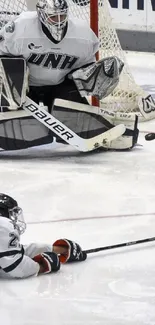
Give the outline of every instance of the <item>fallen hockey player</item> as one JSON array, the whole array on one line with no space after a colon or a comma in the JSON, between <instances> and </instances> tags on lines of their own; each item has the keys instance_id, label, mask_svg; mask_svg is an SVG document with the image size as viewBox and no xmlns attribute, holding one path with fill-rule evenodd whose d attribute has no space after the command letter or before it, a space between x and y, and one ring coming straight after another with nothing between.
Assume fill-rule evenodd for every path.
<instances>
[{"instance_id":1,"label":"fallen hockey player","mask_svg":"<svg viewBox=\"0 0 155 325\"><path fill-rule=\"evenodd\" d=\"M85 252L83 252L80 246L76 243L70 240L66 239L59 239L54 242L53 245L49 244L40 244L34 243L24 246L20 243L20 235L26 230L26 225L23 216L22 209L18 205L16 201L11 197L3 193L0 193L0 277L5 278L26 278L32 276L36 276L41 274L45 274L59 271L61 263L65 263L82 261L86 260L87 256Z\"/></svg>"}]
</instances>

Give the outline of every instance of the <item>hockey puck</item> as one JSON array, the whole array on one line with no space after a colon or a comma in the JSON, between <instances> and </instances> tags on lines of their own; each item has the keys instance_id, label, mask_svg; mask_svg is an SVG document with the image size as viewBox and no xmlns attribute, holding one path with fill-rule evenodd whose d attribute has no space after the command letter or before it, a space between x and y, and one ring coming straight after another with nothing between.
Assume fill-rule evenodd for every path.
<instances>
[{"instance_id":1,"label":"hockey puck","mask_svg":"<svg viewBox=\"0 0 155 325\"><path fill-rule=\"evenodd\" d=\"M147 133L149 134L145 135L145 139L146 141L150 141L155 139L155 133Z\"/></svg>"}]
</instances>

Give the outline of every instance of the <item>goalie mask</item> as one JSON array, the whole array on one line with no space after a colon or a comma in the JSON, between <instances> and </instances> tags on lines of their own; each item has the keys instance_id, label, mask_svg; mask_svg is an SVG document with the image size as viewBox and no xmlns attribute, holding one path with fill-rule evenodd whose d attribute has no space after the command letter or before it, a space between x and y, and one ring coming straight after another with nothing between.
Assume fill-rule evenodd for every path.
<instances>
[{"instance_id":1,"label":"goalie mask","mask_svg":"<svg viewBox=\"0 0 155 325\"><path fill-rule=\"evenodd\" d=\"M39 19L45 26L49 31L53 38L58 42L59 42L63 39L65 31L66 25L67 27L68 15L68 6L66 0L38 0L36 7Z\"/></svg>"},{"instance_id":2,"label":"goalie mask","mask_svg":"<svg viewBox=\"0 0 155 325\"><path fill-rule=\"evenodd\" d=\"M5 194L1 193L0 194L0 217L4 217L10 219L12 222L14 226L14 228L18 230L19 234L25 233L24 232L26 227L25 221L24 223L23 213L22 209L18 206L17 201L15 200L11 197Z\"/></svg>"}]
</instances>

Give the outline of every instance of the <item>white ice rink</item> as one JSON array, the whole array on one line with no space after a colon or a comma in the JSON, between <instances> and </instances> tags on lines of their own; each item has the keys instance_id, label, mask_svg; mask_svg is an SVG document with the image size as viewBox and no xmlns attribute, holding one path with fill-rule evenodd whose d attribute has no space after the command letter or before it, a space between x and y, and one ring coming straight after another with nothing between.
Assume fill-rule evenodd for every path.
<instances>
[{"instance_id":1,"label":"white ice rink","mask_svg":"<svg viewBox=\"0 0 155 325\"><path fill-rule=\"evenodd\" d=\"M155 236L155 141L145 142L144 133L140 133L139 143L144 145L129 152L106 152L97 154L83 155L66 146L60 146L53 151L50 145L42 148L10 153L0 153L0 192L5 192L16 198L19 204L23 207L27 224L27 230L22 239L23 243L36 242L46 242L52 244L54 240L63 237L75 240L80 243L83 249L87 249ZM0 325L155 325L155 242L103 252L89 255L86 262L61 266L60 273L22 280L0 280ZM128 59L136 80L140 84L147 90L155 95L155 56L151 54L139 54L129 53ZM144 128L155 131L155 122L149 124L145 124Z\"/></svg>"}]
</instances>

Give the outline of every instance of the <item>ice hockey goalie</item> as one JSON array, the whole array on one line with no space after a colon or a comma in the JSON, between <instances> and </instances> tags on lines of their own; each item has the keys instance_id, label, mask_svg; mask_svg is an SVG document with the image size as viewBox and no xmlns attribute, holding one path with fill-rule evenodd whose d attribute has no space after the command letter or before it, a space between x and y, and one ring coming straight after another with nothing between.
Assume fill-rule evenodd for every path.
<instances>
[{"instance_id":1,"label":"ice hockey goalie","mask_svg":"<svg viewBox=\"0 0 155 325\"><path fill-rule=\"evenodd\" d=\"M4 150L17 150L45 144L52 143L55 136L58 142L64 142L58 136L41 123L32 117L22 109L23 105L26 100L26 92L31 98L31 90L28 89L28 69L26 65L26 61L22 58L7 58L3 57L0 59L1 75L0 93L1 91L0 102L1 111L0 114L0 148ZM53 115L76 133L86 138L90 138L108 130L114 126L112 123L101 116L92 113L88 113L84 111L72 110L68 108L60 107L54 105L54 110L49 112L53 114ZM124 136L114 142L109 144L109 149L125 149L132 148L136 142L138 136L137 121L130 130L126 129ZM41 93L40 95L39 94L41 100ZM46 90L44 94L45 97Z\"/></svg>"}]
</instances>

